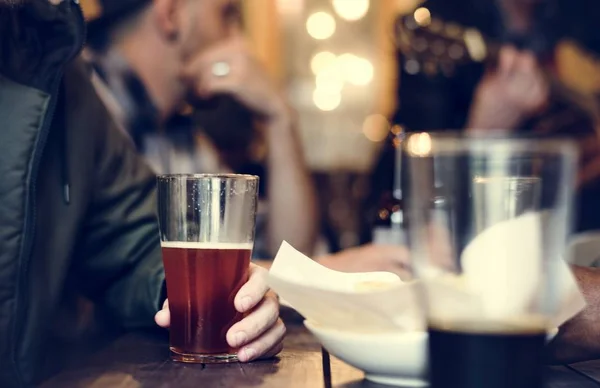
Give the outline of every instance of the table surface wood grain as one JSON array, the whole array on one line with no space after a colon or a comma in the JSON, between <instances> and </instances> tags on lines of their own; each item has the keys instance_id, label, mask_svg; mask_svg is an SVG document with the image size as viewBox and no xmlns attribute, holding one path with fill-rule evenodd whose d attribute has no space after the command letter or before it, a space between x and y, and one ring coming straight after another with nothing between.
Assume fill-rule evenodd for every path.
<instances>
[{"instance_id":1,"label":"table surface wood grain","mask_svg":"<svg viewBox=\"0 0 600 388\"><path fill-rule=\"evenodd\" d=\"M324 365L321 349L316 339L296 321L288 324L289 329L284 352L276 359L244 364L212 365L192 365L173 362L169 360L168 337L165 331L150 331L129 333L121 337L75 367L69 368L42 384L41 388L139 388L143 387L156 388L176 387L181 388L222 388L320 388L383 388L383 386L366 381L362 372L333 357ZM547 388L585 388L600 387L600 360L568 366L553 366L547 368Z\"/></svg>"}]
</instances>

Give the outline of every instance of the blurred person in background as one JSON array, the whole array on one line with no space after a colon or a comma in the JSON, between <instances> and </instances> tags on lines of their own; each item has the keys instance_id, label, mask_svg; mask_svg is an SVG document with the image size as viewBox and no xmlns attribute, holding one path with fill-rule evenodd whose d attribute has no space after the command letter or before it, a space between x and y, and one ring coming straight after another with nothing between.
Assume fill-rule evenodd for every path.
<instances>
[{"instance_id":1,"label":"blurred person in background","mask_svg":"<svg viewBox=\"0 0 600 388\"><path fill-rule=\"evenodd\" d=\"M59 307L69 294L83 293L109 314L114 323L122 328L169 327L169 311L167 306L157 313L165 301L164 274L156 214L155 176L122 132L118 130L92 86L90 69L81 59L79 53L84 43L85 27L81 11L75 0L0 0L0 155L0 347L0 388L33 386L56 371L68 351L67 344L59 337L74 330L74 325L59 321ZM265 271L253 265L249 280L236 296L235 303L239 312L248 312L248 317L232 327L227 338L232 347L239 348L242 361L271 356L281 350L285 327L278 317L278 301L268 290ZM235 340L236 333L248 336L243 344ZM242 303L243 298L251 298L250 306Z\"/></svg>"},{"instance_id":2,"label":"blurred person in background","mask_svg":"<svg viewBox=\"0 0 600 388\"><path fill-rule=\"evenodd\" d=\"M304 161L295 117L282 92L251 53L242 35L240 2L236 0L82 0L83 8L89 10L88 36L91 58L101 79L96 79L97 88L113 114L157 173L243 173L261 176L261 190L254 258L272 258L284 238L303 253L312 253L317 230L316 200L312 181Z\"/></svg>"},{"instance_id":3,"label":"blurred person in background","mask_svg":"<svg viewBox=\"0 0 600 388\"><path fill-rule=\"evenodd\" d=\"M600 100L568 89L569 96L556 95L547 78L557 78L555 53L558 45L565 39L575 40L591 54L600 52L600 43L593 19L582 20L581 16L599 7L589 0L454 0L450 1L428 0L421 5L428 9L432 18L466 27L475 27L491 42L489 59L482 63L457 58L453 71L448 75L440 71L434 74L426 74L424 62L416 72L409 54L399 53L400 84L398 90L399 107L392 120L409 131L427 131L454 130L462 128L493 131L502 130L528 135L570 137L579 142L582 156L579 178L575 228L577 232L600 230L600 136L598 104ZM383 191L391 191L395 152L390 143L386 146L374 171L372 179L376 188L367 202L371 209ZM494 45L500 48L496 54Z\"/></svg>"},{"instance_id":4,"label":"blurred person in background","mask_svg":"<svg viewBox=\"0 0 600 388\"><path fill-rule=\"evenodd\" d=\"M101 96L157 172L215 172L241 165L232 158L250 159L248 152L253 140L255 117L263 121L268 150L266 170L270 205L268 233L275 237L267 249L257 241L254 255L259 258L273 257L283 238L304 253L311 253L316 219L313 188L302 160L293 116L282 94L274 86L241 39L239 2L219 0L100 0L100 13L90 15L88 35L92 59L101 78L96 84ZM373 267L401 274L405 274L408 255L403 247L368 245L316 258L322 264L336 270L358 272ZM188 103L194 104L194 118L179 115L179 109ZM214 74L224 62L230 67L227 76ZM246 171L234 168L235 172L255 173L257 170ZM85 10L90 0L81 0Z\"/></svg>"},{"instance_id":5,"label":"blurred person in background","mask_svg":"<svg viewBox=\"0 0 600 388\"><path fill-rule=\"evenodd\" d=\"M588 0L567 1L563 0L427 0L421 6L429 10L431 17L477 29L500 48L495 61L458 63L450 74L417 72L409 56L399 53L400 79L398 91L399 107L392 121L404 127L407 132L462 129L490 131L501 130L543 137L553 136L570 137L579 142L581 157L575 212L575 231L600 230L600 155L597 99L592 95L585 96L577 93L575 99L562 99L554 94L548 77L556 77L555 50L561 39L573 39L592 55L600 55L600 36L595 22L600 12L600 3ZM560 328L560 332L550 346L551 360L559 362L569 362L600 357L600 269L573 266L573 271L589 306L580 314ZM373 214L383 193L392 191L392 179L394 171L395 150L391 142L385 146L372 176L372 191L365 204L366 214ZM421 71L426 64L420 63Z\"/></svg>"}]
</instances>

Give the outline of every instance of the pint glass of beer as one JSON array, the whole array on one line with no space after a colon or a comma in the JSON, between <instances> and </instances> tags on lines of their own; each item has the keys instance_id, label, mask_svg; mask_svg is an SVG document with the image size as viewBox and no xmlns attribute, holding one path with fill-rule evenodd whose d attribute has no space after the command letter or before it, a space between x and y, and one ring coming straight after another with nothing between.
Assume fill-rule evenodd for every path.
<instances>
[{"instance_id":1,"label":"pint glass of beer","mask_svg":"<svg viewBox=\"0 0 600 388\"><path fill-rule=\"evenodd\" d=\"M570 228L570 217L577 165L576 147L568 141L446 133L417 133L409 136L405 143L409 176L407 201L410 249L415 275L421 279L423 307L429 328L430 379L432 388L543 388L543 365L547 334L556 328L551 326L560 304L559 289L566 269L563 260ZM444 207L436 207L433 198L443 198Z\"/></svg>"},{"instance_id":2,"label":"pint glass of beer","mask_svg":"<svg viewBox=\"0 0 600 388\"><path fill-rule=\"evenodd\" d=\"M234 308L234 298L241 287L247 280L254 237L259 177L243 175L203 175L163 175L158 177L158 210L161 242L171 318L170 333L170 347L172 360L191 363L224 363L237 361L236 350L231 348L226 341L226 332L243 317Z\"/></svg>"}]
</instances>

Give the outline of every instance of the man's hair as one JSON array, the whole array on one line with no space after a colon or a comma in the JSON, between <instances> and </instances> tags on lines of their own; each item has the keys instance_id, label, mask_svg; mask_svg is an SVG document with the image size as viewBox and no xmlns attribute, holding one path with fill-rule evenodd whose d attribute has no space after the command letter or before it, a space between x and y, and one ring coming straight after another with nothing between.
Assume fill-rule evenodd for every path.
<instances>
[{"instance_id":1,"label":"man's hair","mask_svg":"<svg viewBox=\"0 0 600 388\"><path fill-rule=\"evenodd\" d=\"M90 48L97 52L102 52L106 51L116 42L136 29L143 18L152 6L152 2L148 2L140 5L132 9L117 16L113 16L109 18L102 18L88 23L87 34L87 43Z\"/></svg>"}]
</instances>

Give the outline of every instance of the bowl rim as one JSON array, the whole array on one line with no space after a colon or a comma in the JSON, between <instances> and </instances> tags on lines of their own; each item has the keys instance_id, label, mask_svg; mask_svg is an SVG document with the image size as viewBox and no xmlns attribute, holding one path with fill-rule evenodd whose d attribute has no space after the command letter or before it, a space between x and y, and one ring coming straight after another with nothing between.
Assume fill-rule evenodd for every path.
<instances>
[{"instance_id":1,"label":"bowl rim","mask_svg":"<svg viewBox=\"0 0 600 388\"><path fill-rule=\"evenodd\" d=\"M417 340L428 339L428 331L409 331L387 332L355 332L335 329L321 326L317 323L311 321L305 318L303 325L312 332L322 333L328 336L334 336L338 338L351 339L355 339L358 337L367 337L371 339L398 338L408 339L407 338ZM552 328L547 330L547 340L550 341L554 339L558 334L560 328Z\"/></svg>"},{"instance_id":2,"label":"bowl rim","mask_svg":"<svg viewBox=\"0 0 600 388\"><path fill-rule=\"evenodd\" d=\"M387 332L358 332L339 330L331 328L323 327L318 324L306 319L302 322L306 328L312 332L317 333L322 333L325 335L342 339L349 339L356 340L357 337L373 339L387 339L394 338L406 340L409 339L417 341L427 340L428 336L427 331L409 331Z\"/></svg>"}]
</instances>

